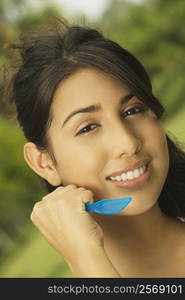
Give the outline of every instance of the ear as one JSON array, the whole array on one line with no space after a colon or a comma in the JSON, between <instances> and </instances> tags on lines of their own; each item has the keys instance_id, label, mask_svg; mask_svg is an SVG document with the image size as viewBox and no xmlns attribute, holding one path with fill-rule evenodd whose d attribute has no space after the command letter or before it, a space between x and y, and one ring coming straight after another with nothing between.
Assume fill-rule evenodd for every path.
<instances>
[{"instance_id":1,"label":"ear","mask_svg":"<svg viewBox=\"0 0 185 300\"><path fill-rule=\"evenodd\" d=\"M33 170L36 173L41 177L48 181L51 185L56 186L61 185L61 179L59 174L48 152L47 151L39 150L35 144L30 142L29 142L24 145L24 149L23 154L24 152L24 158L27 163Z\"/></svg>"}]
</instances>

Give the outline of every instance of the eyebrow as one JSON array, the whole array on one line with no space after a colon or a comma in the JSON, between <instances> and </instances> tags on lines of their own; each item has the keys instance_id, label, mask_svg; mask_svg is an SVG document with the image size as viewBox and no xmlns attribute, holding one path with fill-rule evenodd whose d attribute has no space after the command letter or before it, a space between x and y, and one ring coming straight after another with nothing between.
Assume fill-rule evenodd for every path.
<instances>
[{"instance_id":1,"label":"eyebrow","mask_svg":"<svg viewBox=\"0 0 185 300\"><path fill-rule=\"evenodd\" d=\"M101 110L102 110L102 108L100 104L94 104L96 105L91 105L87 107L77 109L70 113L64 121L62 125L62 129L66 123L75 115L81 113L97 112ZM120 98L119 102L120 106L120 107L124 104L126 103L134 97L134 95L133 94L129 94L125 96Z\"/></svg>"}]
</instances>

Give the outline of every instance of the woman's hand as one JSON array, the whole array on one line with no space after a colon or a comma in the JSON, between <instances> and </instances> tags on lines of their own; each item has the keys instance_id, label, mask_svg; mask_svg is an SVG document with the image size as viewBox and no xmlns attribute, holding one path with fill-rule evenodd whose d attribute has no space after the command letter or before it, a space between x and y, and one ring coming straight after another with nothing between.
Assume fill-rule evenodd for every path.
<instances>
[{"instance_id":1,"label":"woman's hand","mask_svg":"<svg viewBox=\"0 0 185 300\"><path fill-rule=\"evenodd\" d=\"M114 267L108 257L103 246L103 231L90 214L85 211L85 203L93 203L93 196L92 192L82 187L78 188L74 185L69 185L65 187L60 187L43 198L42 201L36 203L31 214L31 219L36 226L49 242L63 257L68 264L71 270L75 276L82 277L120 277L120 275Z\"/></svg>"},{"instance_id":2,"label":"woman's hand","mask_svg":"<svg viewBox=\"0 0 185 300\"><path fill-rule=\"evenodd\" d=\"M42 201L37 202L34 207L31 216L31 220L54 248L61 253L65 260L71 262L72 257L76 255L78 251L83 255L84 250L90 245L96 245L102 247L103 245L103 231L90 214L85 211L85 203L93 203L93 192L82 187L79 188L74 185L69 185L65 187L60 187L43 198Z\"/></svg>"}]
</instances>

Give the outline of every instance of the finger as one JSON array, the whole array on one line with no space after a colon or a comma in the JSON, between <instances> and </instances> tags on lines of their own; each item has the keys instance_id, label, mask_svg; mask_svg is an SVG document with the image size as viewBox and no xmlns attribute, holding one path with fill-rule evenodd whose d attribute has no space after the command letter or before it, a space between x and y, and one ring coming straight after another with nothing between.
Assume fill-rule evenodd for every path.
<instances>
[{"instance_id":1,"label":"finger","mask_svg":"<svg viewBox=\"0 0 185 300\"><path fill-rule=\"evenodd\" d=\"M43 197L42 198L43 201L47 200L49 197L49 199L53 197L54 195L54 197L61 194L62 193L63 193L73 190L77 188L76 185L72 184L68 185L64 187L59 187L55 189L55 190L50 193L49 193Z\"/></svg>"}]
</instances>

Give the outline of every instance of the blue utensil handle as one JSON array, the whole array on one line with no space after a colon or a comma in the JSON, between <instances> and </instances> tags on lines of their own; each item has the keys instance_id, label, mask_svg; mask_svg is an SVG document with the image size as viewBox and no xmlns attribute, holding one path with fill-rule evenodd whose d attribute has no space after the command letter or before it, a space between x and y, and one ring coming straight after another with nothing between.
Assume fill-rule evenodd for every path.
<instances>
[{"instance_id":1,"label":"blue utensil handle","mask_svg":"<svg viewBox=\"0 0 185 300\"><path fill-rule=\"evenodd\" d=\"M127 207L130 202L133 199L130 197L121 197L123 198L105 199L101 200L94 203L87 203L85 204L85 208L87 212L95 212L101 214L105 214L107 215L119 213L121 211L126 207Z\"/></svg>"},{"instance_id":2,"label":"blue utensil handle","mask_svg":"<svg viewBox=\"0 0 185 300\"><path fill-rule=\"evenodd\" d=\"M94 212L94 211L96 208L96 203L86 203L85 206L87 212Z\"/></svg>"}]
</instances>

